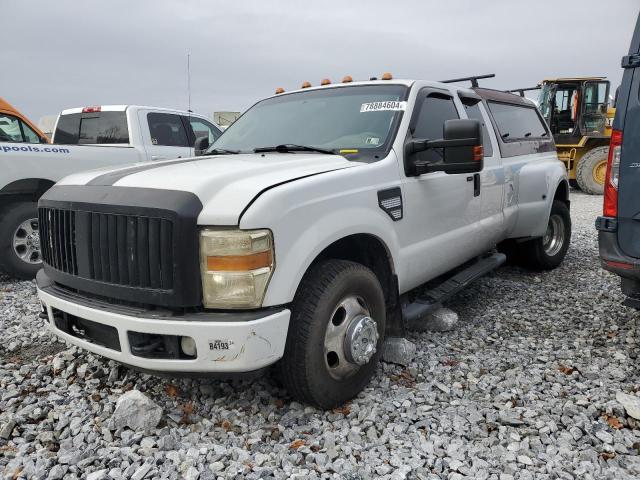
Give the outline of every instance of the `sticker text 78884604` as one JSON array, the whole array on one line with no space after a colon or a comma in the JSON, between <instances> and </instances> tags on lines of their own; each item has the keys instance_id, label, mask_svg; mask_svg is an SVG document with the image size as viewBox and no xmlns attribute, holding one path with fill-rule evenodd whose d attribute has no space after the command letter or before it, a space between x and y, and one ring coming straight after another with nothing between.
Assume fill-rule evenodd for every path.
<instances>
[{"instance_id":1,"label":"sticker text 78884604","mask_svg":"<svg viewBox=\"0 0 640 480\"><path fill-rule=\"evenodd\" d=\"M360 110L361 113L365 112L382 111L402 111L406 110L407 102L405 101L380 101L378 102L371 102L362 104Z\"/></svg>"}]
</instances>

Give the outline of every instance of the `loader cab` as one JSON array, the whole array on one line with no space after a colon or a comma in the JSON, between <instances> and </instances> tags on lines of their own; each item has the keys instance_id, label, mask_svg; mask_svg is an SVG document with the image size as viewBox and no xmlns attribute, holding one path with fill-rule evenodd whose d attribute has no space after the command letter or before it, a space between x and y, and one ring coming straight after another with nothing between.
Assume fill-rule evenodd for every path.
<instances>
[{"instance_id":1,"label":"loader cab","mask_svg":"<svg viewBox=\"0 0 640 480\"><path fill-rule=\"evenodd\" d=\"M602 77L587 78L551 79L542 82L539 100L539 107L549 126L557 144L578 144L582 137L606 137L607 119L607 113L609 101L610 82Z\"/></svg>"}]
</instances>

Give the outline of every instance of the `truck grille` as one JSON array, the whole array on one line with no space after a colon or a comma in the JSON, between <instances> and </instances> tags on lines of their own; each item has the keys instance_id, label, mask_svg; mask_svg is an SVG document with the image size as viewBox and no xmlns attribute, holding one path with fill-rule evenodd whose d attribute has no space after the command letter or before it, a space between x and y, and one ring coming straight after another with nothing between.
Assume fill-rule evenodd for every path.
<instances>
[{"instance_id":1,"label":"truck grille","mask_svg":"<svg viewBox=\"0 0 640 480\"><path fill-rule=\"evenodd\" d=\"M75 236L75 212L67 210L58 210L42 208L39 211L39 226L41 242L41 250L44 261L59 270L76 275L78 275Z\"/></svg>"},{"instance_id":2,"label":"truck grille","mask_svg":"<svg viewBox=\"0 0 640 480\"><path fill-rule=\"evenodd\" d=\"M68 274L111 284L133 287L167 290L174 289L173 261L174 230L172 220L149 216L131 215L111 213L78 211L42 207L38 210L44 262L55 269Z\"/></svg>"},{"instance_id":3,"label":"truck grille","mask_svg":"<svg viewBox=\"0 0 640 480\"><path fill-rule=\"evenodd\" d=\"M199 256L199 230L197 219L203 208L199 198L191 192L108 185L55 185L39 199L40 234L44 273L53 283L82 296L106 298L110 301L173 309L200 308L202 304Z\"/></svg>"}]
</instances>

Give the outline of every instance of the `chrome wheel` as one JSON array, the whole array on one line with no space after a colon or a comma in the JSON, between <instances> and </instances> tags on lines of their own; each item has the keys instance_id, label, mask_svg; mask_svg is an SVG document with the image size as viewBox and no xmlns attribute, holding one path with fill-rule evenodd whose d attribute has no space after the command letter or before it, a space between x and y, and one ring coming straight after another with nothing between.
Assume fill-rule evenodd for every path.
<instances>
[{"instance_id":1,"label":"chrome wheel","mask_svg":"<svg viewBox=\"0 0 640 480\"><path fill-rule=\"evenodd\" d=\"M548 256L555 256L560 252L564 244L565 230L565 226L562 217L557 214L553 214L550 218L543 240L543 249Z\"/></svg>"},{"instance_id":2,"label":"chrome wheel","mask_svg":"<svg viewBox=\"0 0 640 480\"><path fill-rule=\"evenodd\" d=\"M33 218L23 221L14 232L13 241L13 249L17 256L23 261L30 264L37 264L41 263L40 240L39 227L37 218Z\"/></svg>"},{"instance_id":3,"label":"chrome wheel","mask_svg":"<svg viewBox=\"0 0 640 480\"><path fill-rule=\"evenodd\" d=\"M376 352L376 346L379 337L377 323L370 315L369 311L363 299L355 296L348 296L340 302L334 311L328 324L325 336L324 347L325 361L330 375L337 380L342 380L352 375L362 366L368 363Z\"/></svg>"}]
</instances>

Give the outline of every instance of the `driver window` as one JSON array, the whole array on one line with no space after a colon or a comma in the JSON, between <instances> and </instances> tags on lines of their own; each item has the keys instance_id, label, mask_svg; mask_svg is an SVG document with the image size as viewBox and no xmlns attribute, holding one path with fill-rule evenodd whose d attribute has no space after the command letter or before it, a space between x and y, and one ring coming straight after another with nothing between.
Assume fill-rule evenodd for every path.
<instances>
[{"instance_id":1,"label":"driver window","mask_svg":"<svg viewBox=\"0 0 640 480\"><path fill-rule=\"evenodd\" d=\"M37 133L26 124L22 121L21 124L25 140L25 142L30 143L40 143L40 138Z\"/></svg>"},{"instance_id":2,"label":"driver window","mask_svg":"<svg viewBox=\"0 0 640 480\"><path fill-rule=\"evenodd\" d=\"M216 139L220 136L220 132L215 129L209 124L201 119L194 117L189 117L188 121L189 121L192 130L196 141L200 138L207 137L210 145L212 145Z\"/></svg>"},{"instance_id":3,"label":"driver window","mask_svg":"<svg viewBox=\"0 0 640 480\"><path fill-rule=\"evenodd\" d=\"M425 98L420 108L414 130L412 131L413 138L433 140L443 138L444 121L452 119L459 119L459 115L452 98L447 96L435 95L430 95ZM433 163L442 161L443 157L443 153L442 149L431 149L416 154L420 160Z\"/></svg>"}]
</instances>

